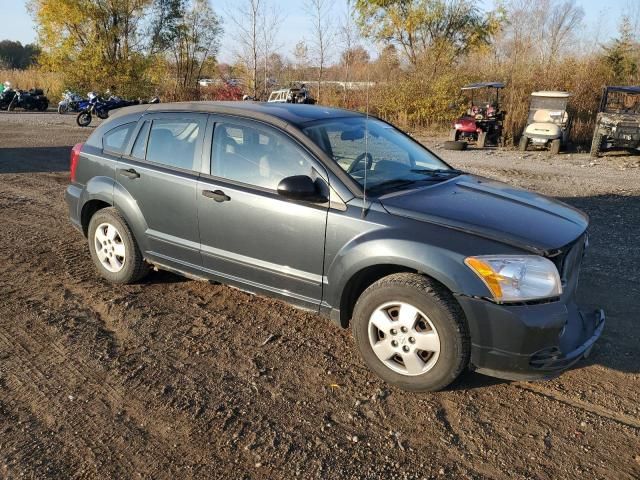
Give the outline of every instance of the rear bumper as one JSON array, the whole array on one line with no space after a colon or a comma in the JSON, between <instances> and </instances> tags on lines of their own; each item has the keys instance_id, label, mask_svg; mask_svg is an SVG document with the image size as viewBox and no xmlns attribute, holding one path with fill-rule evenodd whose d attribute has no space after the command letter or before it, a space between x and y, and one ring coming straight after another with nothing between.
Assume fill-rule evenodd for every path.
<instances>
[{"instance_id":1,"label":"rear bumper","mask_svg":"<svg viewBox=\"0 0 640 480\"><path fill-rule=\"evenodd\" d=\"M551 378L570 368L588 355L604 329L605 316L602 310L589 313L581 312L574 303L566 304L560 301L545 304L512 306L494 304L485 300L462 297L458 297L468 319L472 338L471 364L476 371L496 377L512 380L531 380Z\"/></svg>"},{"instance_id":2,"label":"rear bumper","mask_svg":"<svg viewBox=\"0 0 640 480\"><path fill-rule=\"evenodd\" d=\"M80 200L82 193L82 188L72 184L70 184L65 191L65 201L67 205L70 220L73 226L82 232L82 228L80 214Z\"/></svg>"}]
</instances>

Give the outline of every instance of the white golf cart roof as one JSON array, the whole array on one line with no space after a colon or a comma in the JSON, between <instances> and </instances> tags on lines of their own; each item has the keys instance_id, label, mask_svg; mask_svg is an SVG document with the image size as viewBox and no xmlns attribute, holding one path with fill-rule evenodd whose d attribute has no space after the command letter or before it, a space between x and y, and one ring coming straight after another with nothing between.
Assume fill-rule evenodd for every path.
<instances>
[{"instance_id":1,"label":"white golf cart roof","mask_svg":"<svg viewBox=\"0 0 640 480\"><path fill-rule=\"evenodd\" d=\"M531 93L531 96L542 97L563 98L567 98L571 96L572 96L572 94L568 92L564 91L537 91Z\"/></svg>"}]
</instances>

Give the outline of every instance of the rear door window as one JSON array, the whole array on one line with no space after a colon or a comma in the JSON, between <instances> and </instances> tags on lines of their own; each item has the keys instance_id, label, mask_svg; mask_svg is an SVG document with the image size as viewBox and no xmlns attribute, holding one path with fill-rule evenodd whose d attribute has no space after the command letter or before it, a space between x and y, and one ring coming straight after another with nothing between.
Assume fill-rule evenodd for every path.
<instances>
[{"instance_id":1,"label":"rear door window","mask_svg":"<svg viewBox=\"0 0 640 480\"><path fill-rule=\"evenodd\" d=\"M202 121L194 119L155 119L152 123L148 139L145 160L175 168L194 170L198 141L202 128Z\"/></svg>"},{"instance_id":2,"label":"rear door window","mask_svg":"<svg viewBox=\"0 0 640 480\"><path fill-rule=\"evenodd\" d=\"M136 124L134 121L120 126L108 131L103 137L103 150L110 153L121 154L126 146L130 136Z\"/></svg>"}]
</instances>

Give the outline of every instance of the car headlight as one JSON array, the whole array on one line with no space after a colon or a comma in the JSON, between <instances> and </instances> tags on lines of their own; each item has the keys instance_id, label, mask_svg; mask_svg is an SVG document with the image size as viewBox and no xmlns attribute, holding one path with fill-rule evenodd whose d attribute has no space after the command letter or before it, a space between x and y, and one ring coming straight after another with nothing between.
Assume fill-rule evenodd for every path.
<instances>
[{"instance_id":1,"label":"car headlight","mask_svg":"<svg viewBox=\"0 0 640 480\"><path fill-rule=\"evenodd\" d=\"M488 255L465 258L465 264L479 276L491 292L495 301L500 302L523 301L561 296L562 290L561 281L556 266L548 259L540 256L518 255Z\"/></svg>"}]
</instances>

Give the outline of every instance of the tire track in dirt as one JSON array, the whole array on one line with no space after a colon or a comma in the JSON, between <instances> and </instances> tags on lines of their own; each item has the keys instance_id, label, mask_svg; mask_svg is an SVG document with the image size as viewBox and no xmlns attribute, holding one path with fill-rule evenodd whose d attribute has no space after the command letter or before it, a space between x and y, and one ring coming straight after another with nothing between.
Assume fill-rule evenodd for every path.
<instances>
[{"instance_id":1,"label":"tire track in dirt","mask_svg":"<svg viewBox=\"0 0 640 480\"><path fill-rule=\"evenodd\" d=\"M640 420L631 416L616 412L602 406L588 402L566 395L554 390L543 387L534 383L528 383L526 384L516 384L515 387L564 404L570 407L575 408L635 429L640 433Z\"/></svg>"}]
</instances>

